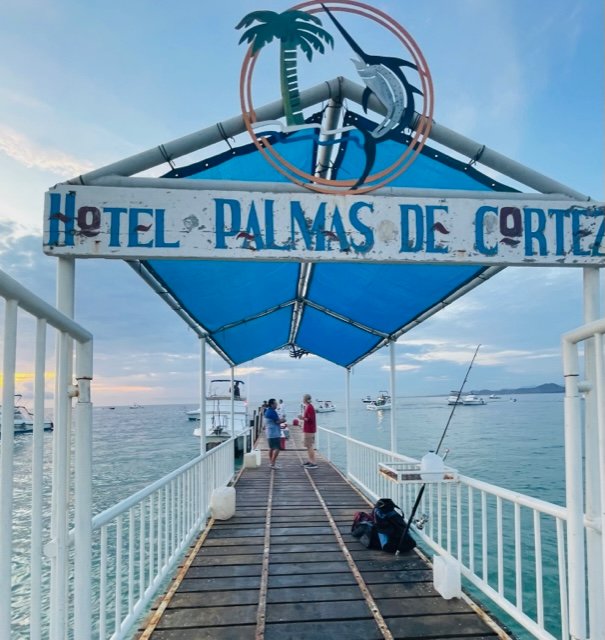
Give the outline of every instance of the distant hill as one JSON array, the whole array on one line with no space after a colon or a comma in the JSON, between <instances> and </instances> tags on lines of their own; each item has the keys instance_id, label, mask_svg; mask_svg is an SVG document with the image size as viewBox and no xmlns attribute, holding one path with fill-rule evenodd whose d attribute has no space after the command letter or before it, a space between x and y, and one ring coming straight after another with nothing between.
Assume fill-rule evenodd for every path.
<instances>
[{"instance_id":1,"label":"distant hill","mask_svg":"<svg viewBox=\"0 0 605 640\"><path fill-rule=\"evenodd\" d=\"M511 389L503 389L495 390L483 389L470 391L470 393L477 395L490 395L492 394L507 395L536 394L541 393L564 393L564 386L554 383L547 383L534 387L526 387Z\"/></svg>"}]
</instances>

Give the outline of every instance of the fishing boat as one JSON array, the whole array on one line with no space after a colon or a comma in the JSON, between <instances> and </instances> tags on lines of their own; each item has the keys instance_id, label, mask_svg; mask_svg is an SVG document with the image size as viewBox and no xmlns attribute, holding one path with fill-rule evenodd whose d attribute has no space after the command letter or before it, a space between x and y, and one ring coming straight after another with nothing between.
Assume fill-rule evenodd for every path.
<instances>
[{"instance_id":1,"label":"fishing boat","mask_svg":"<svg viewBox=\"0 0 605 640\"><path fill-rule=\"evenodd\" d=\"M21 404L18 404L22 398L22 394L15 394L15 403L13 411L14 433L17 434L32 433L34 428L34 415L27 407ZM43 431L53 431L53 422L45 420L43 423ZM1 418L1 406L0 409L0 431L2 427Z\"/></svg>"},{"instance_id":2,"label":"fishing boat","mask_svg":"<svg viewBox=\"0 0 605 640\"><path fill-rule=\"evenodd\" d=\"M391 396L385 391L380 391L377 397L370 402L366 404L366 409L373 411L383 410L387 410L391 409Z\"/></svg>"},{"instance_id":3,"label":"fishing boat","mask_svg":"<svg viewBox=\"0 0 605 640\"><path fill-rule=\"evenodd\" d=\"M328 400L316 400L314 405L316 413L323 413L334 412L336 409L332 401Z\"/></svg>"},{"instance_id":4,"label":"fishing boat","mask_svg":"<svg viewBox=\"0 0 605 640\"><path fill-rule=\"evenodd\" d=\"M484 399L477 395L471 394L467 394L462 399L462 405L467 406L477 406L486 404Z\"/></svg>"},{"instance_id":5,"label":"fishing boat","mask_svg":"<svg viewBox=\"0 0 605 640\"><path fill-rule=\"evenodd\" d=\"M447 402L447 404L451 406L456 405L462 405L463 403L462 397L459 395L457 391L452 391L448 397Z\"/></svg>"},{"instance_id":6,"label":"fishing boat","mask_svg":"<svg viewBox=\"0 0 605 640\"><path fill-rule=\"evenodd\" d=\"M232 435L239 436L248 428L248 408L244 390L245 383L241 380L233 380L233 423L232 419L232 406L231 379L218 378L210 381L206 398L206 437L207 449L210 449L229 439ZM185 412L190 421L200 421L200 408ZM196 427L192 434L197 437L201 437L201 427Z\"/></svg>"}]
</instances>

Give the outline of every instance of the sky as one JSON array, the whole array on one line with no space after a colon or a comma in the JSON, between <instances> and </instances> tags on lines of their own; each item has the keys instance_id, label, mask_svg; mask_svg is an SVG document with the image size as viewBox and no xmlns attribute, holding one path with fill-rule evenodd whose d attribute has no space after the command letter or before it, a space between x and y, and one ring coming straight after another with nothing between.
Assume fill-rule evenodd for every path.
<instances>
[{"instance_id":1,"label":"sky","mask_svg":"<svg viewBox=\"0 0 605 640\"><path fill-rule=\"evenodd\" d=\"M251 10L284 11L291 5L279 1L211 3L183 0L169 4L144 1L4 0L0 36L7 54L0 57L0 268L48 301L54 302L56 260L42 254L43 196L49 187L83 173L239 114L239 76L244 50L234 26ZM604 201L604 3L588 0L429 0L417 3L388 1L374 4L405 26L425 55L434 81L436 121L596 200ZM561 381L560 335L582 323L582 269L508 268L400 339L396 345L397 395L445 394L460 386L477 344L482 345L466 388L511 388ZM92 401L100 405L196 403L199 391L199 340L123 262L88 259L77 263L76 319L95 335L95 374ZM295 361L282 350L237 367L236 374L247 382L249 397L298 399L306 391L319 398L344 398L345 371L312 355ZM389 388L389 353L386 348L356 366L350 379L353 398ZM31 393L30 328L25 318L20 342L18 390L26 397ZM225 363L211 353L208 360L209 377L229 373ZM228 149L222 144L212 154Z\"/></svg>"}]
</instances>

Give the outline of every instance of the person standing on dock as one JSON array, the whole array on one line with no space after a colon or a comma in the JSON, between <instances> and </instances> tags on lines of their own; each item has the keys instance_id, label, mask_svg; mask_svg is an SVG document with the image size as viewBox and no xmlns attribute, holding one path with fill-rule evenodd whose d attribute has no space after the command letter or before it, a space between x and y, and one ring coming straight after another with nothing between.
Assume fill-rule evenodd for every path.
<instances>
[{"instance_id":1,"label":"person standing on dock","mask_svg":"<svg viewBox=\"0 0 605 640\"><path fill-rule=\"evenodd\" d=\"M279 416L281 422L286 422L287 420L286 410L284 401L280 398L277 408L277 412Z\"/></svg>"},{"instance_id":2,"label":"person standing on dock","mask_svg":"<svg viewBox=\"0 0 605 640\"><path fill-rule=\"evenodd\" d=\"M280 421L277 411L276 412L277 403L275 399L271 398L268 402L268 406L264 411L264 424L269 450L270 469L277 469L282 468L276 462L280 449L280 440L281 436Z\"/></svg>"},{"instance_id":3,"label":"person standing on dock","mask_svg":"<svg viewBox=\"0 0 605 640\"><path fill-rule=\"evenodd\" d=\"M303 423L303 444L307 450L308 460L302 465L308 469L313 469L318 468L315 459L315 445L316 423L316 416L315 409L311 402L311 395L306 393L303 397L303 402L304 412L298 417Z\"/></svg>"}]
</instances>

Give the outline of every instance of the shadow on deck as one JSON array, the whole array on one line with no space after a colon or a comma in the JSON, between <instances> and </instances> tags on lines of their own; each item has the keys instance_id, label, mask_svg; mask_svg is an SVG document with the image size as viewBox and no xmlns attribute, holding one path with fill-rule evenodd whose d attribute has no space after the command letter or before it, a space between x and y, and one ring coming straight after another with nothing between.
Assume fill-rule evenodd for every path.
<instances>
[{"instance_id":1,"label":"shadow on deck","mask_svg":"<svg viewBox=\"0 0 605 640\"><path fill-rule=\"evenodd\" d=\"M290 640L312 639L365 640L400 638L470 638L474 639L507 637L462 599L443 600L432 587L432 570L415 551L398 557L365 548L350 535L350 524L356 511L369 509L368 502L328 463L320 459L318 469L306 470L301 465L305 458L299 429L294 429L287 450L279 454L280 469L273 471L268 466L267 450L263 450L263 465L257 469L245 469L237 482L237 513L228 521L215 521L198 542L181 571L139 635L139 640L245 640L255 638Z\"/></svg>"}]
</instances>

